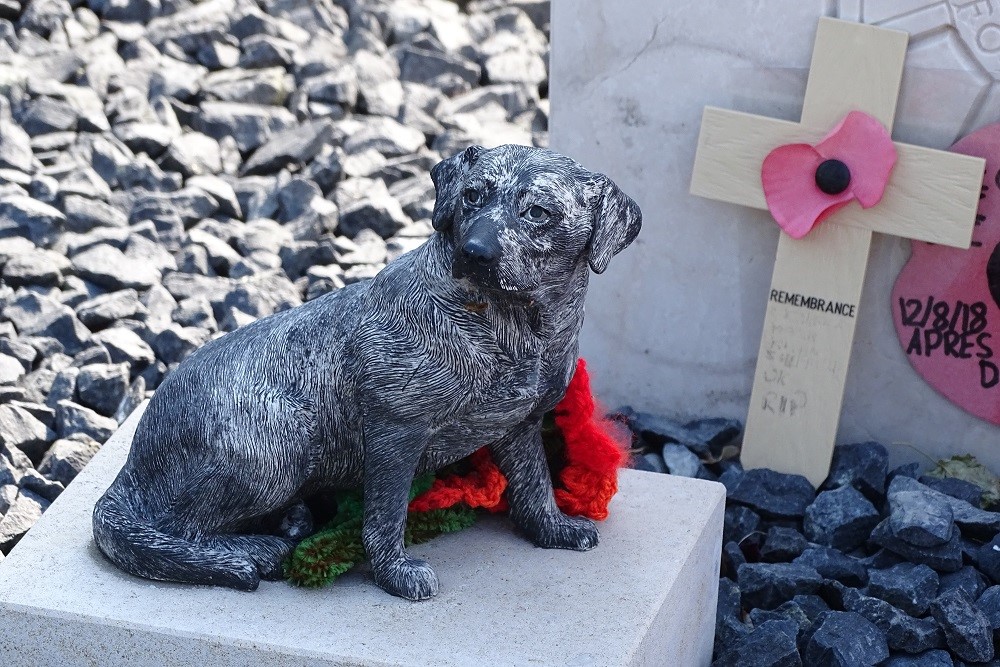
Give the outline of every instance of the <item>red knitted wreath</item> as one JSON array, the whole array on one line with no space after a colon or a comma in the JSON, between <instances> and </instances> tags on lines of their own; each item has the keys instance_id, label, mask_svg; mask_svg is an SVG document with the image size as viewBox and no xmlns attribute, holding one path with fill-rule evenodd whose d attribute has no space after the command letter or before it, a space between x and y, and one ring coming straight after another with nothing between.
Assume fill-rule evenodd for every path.
<instances>
[{"instance_id":1,"label":"red knitted wreath","mask_svg":"<svg viewBox=\"0 0 1000 667\"><path fill-rule=\"evenodd\" d=\"M584 359L580 359L565 395L555 409L555 422L565 442L564 456L566 464L558 473L555 495L556 503L564 513L600 520L607 519L609 502L617 490L618 469L627 463L629 444L610 420L595 416L596 405L591 393L589 377ZM429 490L417 496L409 505L410 511L419 512L449 508L461 503L471 508L482 508L492 512L507 511L507 503L504 496L507 480L493 461L488 449L484 447L476 451L470 458L472 469L469 473L436 479Z\"/></svg>"}]
</instances>

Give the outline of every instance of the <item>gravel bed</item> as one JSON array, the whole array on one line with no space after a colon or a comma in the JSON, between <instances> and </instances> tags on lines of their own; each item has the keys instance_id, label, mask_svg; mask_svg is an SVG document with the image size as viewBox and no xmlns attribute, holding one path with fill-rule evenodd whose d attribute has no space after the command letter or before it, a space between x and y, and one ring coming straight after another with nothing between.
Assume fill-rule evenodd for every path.
<instances>
[{"instance_id":1,"label":"gravel bed","mask_svg":"<svg viewBox=\"0 0 1000 667\"><path fill-rule=\"evenodd\" d=\"M683 423L625 410L621 416L633 431L637 447L636 468L722 482L727 490L714 662L717 667L858 666L876 665L929 667L996 663L1000 624L1000 513L983 509L983 488L960 479L922 476L916 463L889 470L887 448L876 442L836 446L830 474L818 490L804 477L762 469L744 471L738 460L741 424L721 418Z\"/></svg>"},{"instance_id":2,"label":"gravel bed","mask_svg":"<svg viewBox=\"0 0 1000 667\"><path fill-rule=\"evenodd\" d=\"M434 193L428 170L438 161L472 144L524 143L544 146L547 140L548 0L452 2L436 0L0 0L0 558L8 552L124 419L186 355L213 337L377 273L388 261L422 243L429 234Z\"/></svg>"}]
</instances>

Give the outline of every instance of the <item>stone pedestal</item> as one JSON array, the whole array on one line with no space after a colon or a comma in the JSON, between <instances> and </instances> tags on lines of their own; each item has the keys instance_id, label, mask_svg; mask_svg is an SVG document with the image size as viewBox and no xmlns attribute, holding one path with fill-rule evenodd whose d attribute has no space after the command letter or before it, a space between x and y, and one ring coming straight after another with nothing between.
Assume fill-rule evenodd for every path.
<instances>
[{"instance_id":1,"label":"stone pedestal","mask_svg":"<svg viewBox=\"0 0 1000 667\"><path fill-rule=\"evenodd\" d=\"M925 0L777 0L749 5L721 0L554 0L552 5L551 104L551 146L595 170L604 171L641 204L645 224L636 242L591 282L580 352L592 370L595 391L610 409L626 403L642 410L683 418L722 416L745 419L779 233L769 214L690 196L689 188L702 113L706 105L798 122L818 18L825 15L907 31L911 38L893 137L900 141L944 150L962 135L1000 118L1000 40L1000 15L996 3ZM909 256L909 241L876 235L872 245L840 423L839 442L877 439L890 446L896 459L926 460L909 447L891 448L894 443L913 445L935 459L969 451L994 468L1000 467L999 428L972 416L943 398L911 369L893 326L891 294L894 281Z\"/></svg>"},{"instance_id":2,"label":"stone pedestal","mask_svg":"<svg viewBox=\"0 0 1000 667\"><path fill-rule=\"evenodd\" d=\"M265 583L254 593L146 581L122 573L104 559L92 541L90 512L124 462L141 409L130 418L0 565L0 652L10 665L115 666L346 666L550 665L555 666L708 665L711 660L725 491L719 484L633 471L622 471L620 494L613 500L610 518L601 525L601 545L587 553L537 549L518 535L505 517L484 517L472 528L414 548L412 553L431 562L440 578L441 594L430 602L413 603L392 597L377 588L362 567L322 590L297 589L285 583Z\"/></svg>"}]
</instances>

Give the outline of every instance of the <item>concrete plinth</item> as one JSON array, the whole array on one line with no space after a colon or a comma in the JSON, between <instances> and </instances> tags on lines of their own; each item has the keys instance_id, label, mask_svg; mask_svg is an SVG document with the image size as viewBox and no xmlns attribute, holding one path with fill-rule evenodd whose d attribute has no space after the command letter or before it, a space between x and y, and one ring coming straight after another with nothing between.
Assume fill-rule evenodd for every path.
<instances>
[{"instance_id":1,"label":"concrete plinth","mask_svg":"<svg viewBox=\"0 0 1000 667\"><path fill-rule=\"evenodd\" d=\"M304 665L386 666L505 665L613 666L622 665L708 665L711 657L724 500L722 485L626 470L609 519L601 525L601 545L588 553L536 549L517 534L505 517L483 517L474 527L411 549L434 566L442 584L438 598L417 604L392 597L378 589L362 567L323 590L306 590L283 583L264 583L256 593L145 581L122 573L101 557L91 537L91 508L123 464L140 414L136 411L0 566L0 655L11 665L191 666Z\"/></svg>"}]
</instances>

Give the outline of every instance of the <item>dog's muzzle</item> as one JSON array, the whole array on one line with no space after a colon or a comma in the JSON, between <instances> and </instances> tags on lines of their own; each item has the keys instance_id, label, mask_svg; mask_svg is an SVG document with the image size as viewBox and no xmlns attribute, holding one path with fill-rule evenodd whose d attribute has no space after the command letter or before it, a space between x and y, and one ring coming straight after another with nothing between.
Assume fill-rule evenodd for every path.
<instances>
[{"instance_id":1,"label":"dog's muzzle","mask_svg":"<svg viewBox=\"0 0 1000 667\"><path fill-rule=\"evenodd\" d=\"M453 261L453 277L458 278L487 279L499 262L501 254L501 247L497 241L477 236L472 236L462 241L456 251Z\"/></svg>"}]
</instances>

